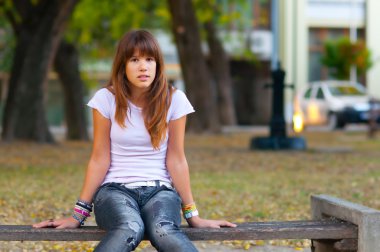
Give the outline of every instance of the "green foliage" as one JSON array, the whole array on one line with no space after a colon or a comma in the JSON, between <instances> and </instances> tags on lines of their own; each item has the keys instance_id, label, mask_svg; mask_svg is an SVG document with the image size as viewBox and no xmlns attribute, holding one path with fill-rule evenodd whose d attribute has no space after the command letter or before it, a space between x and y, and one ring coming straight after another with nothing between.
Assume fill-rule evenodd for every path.
<instances>
[{"instance_id":1,"label":"green foliage","mask_svg":"<svg viewBox=\"0 0 380 252\"><path fill-rule=\"evenodd\" d=\"M86 88L86 90L96 90L99 86L99 85L98 81L93 78L89 72L83 71L81 73L81 78L83 81Z\"/></svg>"},{"instance_id":2,"label":"green foliage","mask_svg":"<svg viewBox=\"0 0 380 252\"><path fill-rule=\"evenodd\" d=\"M238 41L240 47L234 49L231 53L231 57L239 59L243 59L253 63L257 63L257 57L250 49L246 31L251 29L252 16L251 9L252 11L251 1L241 0L229 0L225 1L215 0L193 0L194 5L198 21L201 25L209 22L213 22L218 31L222 31L223 32L218 32L219 38L223 43L230 43L233 41ZM201 34L202 38L206 38L206 31L201 28ZM233 34L229 32L233 30Z\"/></svg>"},{"instance_id":3,"label":"green foliage","mask_svg":"<svg viewBox=\"0 0 380 252\"><path fill-rule=\"evenodd\" d=\"M0 17L0 72L9 72L11 68L13 60L13 53L15 46L16 41L10 26L8 22L2 17Z\"/></svg>"},{"instance_id":4,"label":"green foliage","mask_svg":"<svg viewBox=\"0 0 380 252\"><path fill-rule=\"evenodd\" d=\"M238 60L246 61L247 62L254 65L255 66L259 66L260 64L260 62L256 54L254 53L249 49L245 48L238 53L232 56L233 59Z\"/></svg>"},{"instance_id":5,"label":"green foliage","mask_svg":"<svg viewBox=\"0 0 380 252\"><path fill-rule=\"evenodd\" d=\"M364 74L373 64L370 51L365 45L364 41L351 42L348 38L345 37L340 39L332 41L326 41L324 47L325 51L323 56L321 60L321 63L330 69L333 77L339 79L349 79L351 66L354 65L356 66L357 74L360 76Z\"/></svg>"},{"instance_id":6,"label":"green foliage","mask_svg":"<svg viewBox=\"0 0 380 252\"><path fill-rule=\"evenodd\" d=\"M12 17L14 23L17 24L21 22L22 20L22 18L20 14L14 6L13 0L0 0L0 23L2 22L1 20L6 20L6 22L9 22L9 17ZM34 4L38 4L36 1L35 3L31 3Z\"/></svg>"},{"instance_id":7,"label":"green foliage","mask_svg":"<svg viewBox=\"0 0 380 252\"><path fill-rule=\"evenodd\" d=\"M168 27L169 17L166 5L166 1L157 1L153 0L141 1L132 1L116 0L112 1L94 0L81 0L74 11L69 27L66 34L66 38L70 41L77 43L82 54L90 58L103 58L111 56L114 50L114 46L119 38L130 29L144 28L149 29L154 29L160 27Z\"/></svg>"},{"instance_id":8,"label":"green foliage","mask_svg":"<svg viewBox=\"0 0 380 252\"><path fill-rule=\"evenodd\" d=\"M192 0L196 11L197 18L200 23L204 23L212 21L218 26L226 29L233 26L238 29L244 29L250 25L251 18L250 15L249 1L241 0L229 1L207 0Z\"/></svg>"}]
</instances>

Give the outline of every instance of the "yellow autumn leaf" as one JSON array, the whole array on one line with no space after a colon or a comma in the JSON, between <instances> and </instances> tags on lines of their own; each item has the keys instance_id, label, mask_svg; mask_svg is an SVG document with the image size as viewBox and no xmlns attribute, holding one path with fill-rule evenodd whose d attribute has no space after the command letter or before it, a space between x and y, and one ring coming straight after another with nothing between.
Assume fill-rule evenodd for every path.
<instances>
[{"instance_id":1,"label":"yellow autumn leaf","mask_svg":"<svg viewBox=\"0 0 380 252\"><path fill-rule=\"evenodd\" d=\"M245 243L243 248L246 250L250 249L251 246L250 243Z\"/></svg>"},{"instance_id":2,"label":"yellow autumn leaf","mask_svg":"<svg viewBox=\"0 0 380 252\"><path fill-rule=\"evenodd\" d=\"M256 245L260 246L264 246L265 245L265 241L261 240L257 240L256 243Z\"/></svg>"}]
</instances>

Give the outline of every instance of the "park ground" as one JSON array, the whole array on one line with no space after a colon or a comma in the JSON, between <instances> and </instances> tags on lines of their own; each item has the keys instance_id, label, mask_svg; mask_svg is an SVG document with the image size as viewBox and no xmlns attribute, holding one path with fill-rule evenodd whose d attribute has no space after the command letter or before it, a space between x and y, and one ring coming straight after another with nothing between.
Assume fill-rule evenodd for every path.
<instances>
[{"instance_id":1,"label":"park ground","mask_svg":"<svg viewBox=\"0 0 380 252\"><path fill-rule=\"evenodd\" d=\"M251 151L248 146L253 137L266 135L265 131L256 130L230 130L218 135L198 135L188 134L186 138L186 154L190 166L193 192L202 217L216 219L223 218L234 222L255 221L310 219L310 194L329 194L374 208L380 209L380 192L378 188L380 181L380 139L369 139L364 130L340 131L331 132L325 131L311 131L301 134L307 141L307 151ZM58 218L69 214L81 188L85 169L91 150L91 143L62 141L55 145L38 145L33 143L23 142L8 144L0 142L0 224L30 224L48 218ZM310 240L291 240L289 241L242 241L196 243L201 251L236 251L243 250L265 252L309 251ZM0 251L92 251L97 242L0 242ZM143 242L138 251L152 251L148 242ZM93 225L95 220L91 217L87 223Z\"/></svg>"}]
</instances>

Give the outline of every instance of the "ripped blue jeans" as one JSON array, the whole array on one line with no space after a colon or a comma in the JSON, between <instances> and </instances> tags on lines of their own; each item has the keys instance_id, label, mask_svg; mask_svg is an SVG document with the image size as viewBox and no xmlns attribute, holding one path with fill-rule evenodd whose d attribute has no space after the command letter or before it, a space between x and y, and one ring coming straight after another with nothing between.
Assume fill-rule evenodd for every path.
<instances>
[{"instance_id":1,"label":"ripped blue jeans","mask_svg":"<svg viewBox=\"0 0 380 252\"><path fill-rule=\"evenodd\" d=\"M143 239L145 234L157 251L178 252L187 252L198 251L185 234L180 230L181 216L180 212L181 202L179 195L174 189L163 186L157 186L141 187L130 189L115 183L109 183L100 187L94 197L94 208L96 221L99 227L106 230L106 234L95 249L96 252L104 251L108 252L129 251L133 251Z\"/></svg>"}]
</instances>

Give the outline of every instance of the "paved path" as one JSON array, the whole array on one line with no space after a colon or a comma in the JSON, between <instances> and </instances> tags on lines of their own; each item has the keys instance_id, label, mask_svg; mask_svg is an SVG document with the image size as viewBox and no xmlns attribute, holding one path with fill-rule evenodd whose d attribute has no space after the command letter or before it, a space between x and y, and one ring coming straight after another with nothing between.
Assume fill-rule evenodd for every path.
<instances>
[{"instance_id":1,"label":"paved path","mask_svg":"<svg viewBox=\"0 0 380 252\"><path fill-rule=\"evenodd\" d=\"M196 247L198 248L199 252L241 252L245 251L252 252L302 252L310 252L312 251L308 248L302 249L296 249L291 247L273 246L266 245L264 246L251 246L248 250L244 249L234 248L230 246L221 244L216 244L201 242L195 242ZM156 251L153 247L149 247L142 250L140 251L147 252L152 252Z\"/></svg>"}]
</instances>

